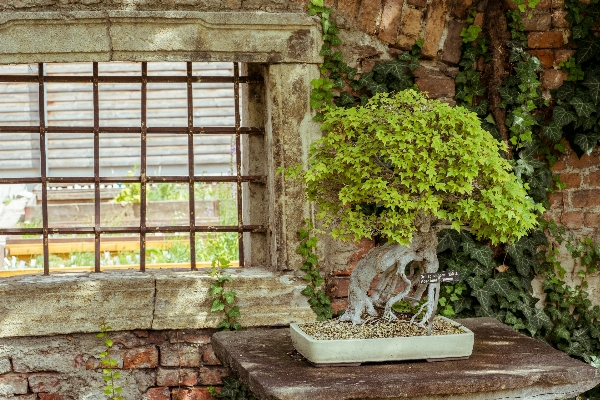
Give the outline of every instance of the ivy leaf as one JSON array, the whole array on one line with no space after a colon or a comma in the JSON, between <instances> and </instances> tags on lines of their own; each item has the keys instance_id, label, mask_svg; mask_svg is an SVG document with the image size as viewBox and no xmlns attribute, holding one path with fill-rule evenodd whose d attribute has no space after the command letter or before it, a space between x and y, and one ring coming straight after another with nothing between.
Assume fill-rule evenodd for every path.
<instances>
[{"instance_id":1,"label":"ivy leaf","mask_svg":"<svg viewBox=\"0 0 600 400\"><path fill-rule=\"evenodd\" d=\"M515 292L512 288L510 282L505 278L497 278L495 279L489 279L486 284L495 293L500 296L506 298L511 302L516 301L518 298Z\"/></svg>"},{"instance_id":2,"label":"ivy leaf","mask_svg":"<svg viewBox=\"0 0 600 400\"><path fill-rule=\"evenodd\" d=\"M586 351L590 351L592 346L592 342L590 337L589 334L589 330L586 328L583 328L573 331L572 340L580 343Z\"/></svg>"},{"instance_id":3,"label":"ivy leaf","mask_svg":"<svg viewBox=\"0 0 600 400\"><path fill-rule=\"evenodd\" d=\"M595 110L594 104L587 102L583 101L582 99L578 97L573 97L569 103L573 106L579 117L589 117Z\"/></svg>"},{"instance_id":4,"label":"ivy leaf","mask_svg":"<svg viewBox=\"0 0 600 400\"><path fill-rule=\"evenodd\" d=\"M562 325L558 325L553 331L554 335L557 339L564 339L570 343L571 339L569 331Z\"/></svg>"},{"instance_id":5,"label":"ivy leaf","mask_svg":"<svg viewBox=\"0 0 600 400\"><path fill-rule=\"evenodd\" d=\"M405 63L401 62L397 60L393 60L382 63L377 63L372 70L383 75L391 74L400 80L403 80L406 75L405 72L405 67L406 69Z\"/></svg>"},{"instance_id":6,"label":"ivy leaf","mask_svg":"<svg viewBox=\"0 0 600 400\"><path fill-rule=\"evenodd\" d=\"M557 90L556 95L556 97L560 100L566 100L564 101L571 99L576 96L575 95L575 90L576 86L575 82L567 81L563 83L563 85Z\"/></svg>"},{"instance_id":7,"label":"ivy leaf","mask_svg":"<svg viewBox=\"0 0 600 400\"><path fill-rule=\"evenodd\" d=\"M574 143L576 144L589 156L596 146L597 143L600 138L600 133L595 133L583 134L579 133L575 136Z\"/></svg>"},{"instance_id":8,"label":"ivy leaf","mask_svg":"<svg viewBox=\"0 0 600 400\"><path fill-rule=\"evenodd\" d=\"M488 246L471 242L463 242L463 250L471 256L471 257L487 267L491 268L495 266L492 256L493 252Z\"/></svg>"},{"instance_id":9,"label":"ivy leaf","mask_svg":"<svg viewBox=\"0 0 600 400\"><path fill-rule=\"evenodd\" d=\"M339 107L343 107L352 106L354 105L356 100L354 96L352 96L346 92L344 91L345 92L341 92L339 97L334 98L334 100L335 104Z\"/></svg>"},{"instance_id":10,"label":"ivy leaf","mask_svg":"<svg viewBox=\"0 0 600 400\"><path fill-rule=\"evenodd\" d=\"M495 294L490 287L486 284L483 288L478 288L472 289L472 295L477 298L483 309L487 311L491 311L491 306L495 304L495 302L491 297Z\"/></svg>"},{"instance_id":11,"label":"ivy leaf","mask_svg":"<svg viewBox=\"0 0 600 400\"><path fill-rule=\"evenodd\" d=\"M212 303L211 310L211 312L220 311L221 311L225 308L225 304L218 298L214 298Z\"/></svg>"},{"instance_id":12,"label":"ivy leaf","mask_svg":"<svg viewBox=\"0 0 600 400\"><path fill-rule=\"evenodd\" d=\"M585 80L581 83L589 89L589 93L592 99L595 104L600 104L600 78L598 74L593 74L585 78Z\"/></svg>"},{"instance_id":13,"label":"ivy leaf","mask_svg":"<svg viewBox=\"0 0 600 400\"><path fill-rule=\"evenodd\" d=\"M556 106L554 109L553 114L553 119L556 124L560 126L564 126L576 120L576 119L575 115L571 112L566 110L564 107L560 106Z\"/></svg>"},{"instance_id":14,"label":"ivy leaf","mask_svg":"<svg viewBox=\"0 0 600 400\"><path fill-rule=\"evenodd\" d=\"M230 318L240 318L241 316L240 311L238 306L233 306L227 313Z\"/></svg>"},{"instance_id":15,"label":"ivy leaf","mask_svg":"<svg viewBox=\"0 0 600 400\"><path fill-rule=\"evenodd\" d=\"M231 305L232 304L234 303L236 294L234 291L223 292L223 297L227 303Z\"/></svg>"},{"instance_id":16,"label":"ivy leaf","mask_svg":"<svg viewBox=\"0 0 600 400\"><path fill-rule=\"evenodd\" d=\"M581 40L577 41L577 47L578 47L576 55L577 63L580 64L590 59L600 52L600 43L594 35L591 35Z\"/></svg>"},{"instance_id":17,"label":"ivy leaf","mask_svg":"<svg viewBox=\"0 0 600 400\"><path fill-rule=\"evenodd\" d=\"M472 305L472 299L463 297L453 302L454 313L458 314L465 309L471 309Z\"/></svg>"},{"instance_id":18,"label":"ivy leaf","mask_svg":"<svg viewBox=\"0 0 600 400\"><path fill-rule=\"evenodd\" d=\"M563 135L563 131L561 126L559 125L553 120L554 121L551 121L549 125L545 126L542 127L542 134L545 136L554 143L558 143L559 142Z\"/></svg>"},{"instance_id":19,"label":"ivy leaf","mask_svg":"<svg viewBox=\"0 0 600 400\"><path fill-rule=\"evenodd\" d=\"M461 241L459 232L452 229L446 229L439 232L438 236L438 240L437 253L440 253L446 250L451 249L453 253L458 251Z\"/></svg>"}]
</instances>

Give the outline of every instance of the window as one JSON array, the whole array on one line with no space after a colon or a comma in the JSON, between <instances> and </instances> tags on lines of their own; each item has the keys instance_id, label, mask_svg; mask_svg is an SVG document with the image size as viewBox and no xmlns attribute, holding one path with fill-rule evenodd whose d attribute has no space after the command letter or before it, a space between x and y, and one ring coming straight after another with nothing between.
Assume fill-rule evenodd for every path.
<instances>
[{"instance_id":1,"label":"window","mask_svg":"<svg viewBox=\"0 0 600 400\"><path fill-rule=\"evenodd\" d=\"M266 226L245 224L244 195L249 183L265 182L265 175L244 175L242 156L246 149L244 136L264 136L264 128L241 126L241 85L261 82L258 78L241 76L238 63L229 63L231 73L215 70L208 63L125 63L93 63L71 64L66 75L64 65L46 64L11 66L0 77L0 85L16 88L25 107L15 106L10 93L0 105L0 135L4 135L1 148L22 164L0 160L0 185L24 184L40 188L40 226L0 228L0 235L35 235L41 238L43 273L50 273L50 250L59 240L56 235L90 236L84 241L94 251L93 269L98 273L111 257L109 244L115 235L139 235L139 270L146 271L150 244L159 235L175 235L170 240L181 242L181 234L185 234L190 268L196 270L199 236L231 233L237 245L240 266L244 265L244 232L266 232ZM202 189L211 185L231 187L233 216L226 225L200 217L199 199L207 194ZM76 209L77 221L65 221L62 216L54 217L52 212L67 206L52 207L51 198L60 191L73 189L88 193L89 219L83 218L85 205ZM117 226L112 223L106 201L114 196L138 204L140 214ZM178 195L187 204L184 215L160 219L161 205L152 204L151 199L160 198L160 191L169 196ZM229 171L219 171L218 156L202 151L211 145L231 150ZM228 97L208 97L203 94L208 90L230 93ZM165 69L156 68L156 64L178 64ZM15 118L2 116L2 108Z\"/></svg>"}]
</instances>

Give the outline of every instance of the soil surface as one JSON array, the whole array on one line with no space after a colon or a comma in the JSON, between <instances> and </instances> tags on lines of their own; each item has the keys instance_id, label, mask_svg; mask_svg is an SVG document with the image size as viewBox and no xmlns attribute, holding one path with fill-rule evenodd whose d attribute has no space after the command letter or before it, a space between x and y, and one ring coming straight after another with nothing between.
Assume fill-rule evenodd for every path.
<instances>
[{"instance_id":1,"label":"soil surface","mask_svg":"<svg viewBox=\"0 0 600 400\"><path fill-rule=\"evenodd\" d=\"M359 339L384 338L418 336L426 336L428 331L427 327L420 327L407 321L402 320L391 322L387 322L379 318L374 318L362 324L353 325L351 321L340 321L336 319L315 322L298 325L302 331L315 339L320 340ZM456 325L442 318L436 317L434 321L431 334L436 335L460 334L466 332L460 325Z\"/></svg>"}]
</instances>

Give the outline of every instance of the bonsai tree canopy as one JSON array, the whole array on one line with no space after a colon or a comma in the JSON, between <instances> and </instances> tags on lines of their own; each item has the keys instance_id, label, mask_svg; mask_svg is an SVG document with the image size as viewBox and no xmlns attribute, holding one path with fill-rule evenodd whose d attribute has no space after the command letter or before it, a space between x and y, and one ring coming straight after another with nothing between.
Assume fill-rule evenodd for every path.
<instances>
[{"instance_id":1,"label":"bonsai tree canopy","mask_svg":"<svg viewBox=\"0 0 600 400\"><path fill-rule=\"evenodd\" d=\"M427 285L420 285L412 263L408 277L405 270L411 261L420 262L420 273L436 272L439 266L436 253L438 229L449 226L457 230L466 225L477 238L490 240L492 244L517 240L537 224L536 212L544 209L527 196L524 185L511 171L510 163L499 155L504 147L482 128L476 115L461 107L451 107L411 89L394 94L377 94L364 106L352 108L329 107L324 112L323 137L312 145L309 157L309 166L303 177L309 199L315 202L318 210L317 217L336 239L357 241L363 238L381 238L388 244L376 247L358 263L352 274L349 295L350 307L341 318L361 323L363 314L377 315L375 307L384 308L384 318L396 318L390 309L394 303L405 298L417 303L424 294ZM437 300L436 285L429 285L425 316L419 325L424 325L434 313ZM379 274L381 279L372 296L366 295L372 281ZM403 289L395 295L395 289L400 279L404 282Z\"/></svg>"}]
</instances>

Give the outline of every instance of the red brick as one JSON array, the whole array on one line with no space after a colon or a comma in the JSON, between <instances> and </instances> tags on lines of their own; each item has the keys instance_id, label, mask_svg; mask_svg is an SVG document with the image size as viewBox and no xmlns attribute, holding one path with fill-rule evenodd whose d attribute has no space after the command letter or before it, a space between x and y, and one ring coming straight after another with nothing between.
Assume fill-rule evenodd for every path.
<instances>
[{"instance_id":1,"label":"red brick","mask_svg":"<svg viewBox=\"0 0 600 400\"><path fill-rule=\"evenodd\" d=\"M211 400L211 396L207 388L197 387L199 388L190 388L178 390L179 389L174 389L172 393L172 400Z\"/></svg>"},{"instance_id":2,"label":"red brick","mask_svg":"<svg viewBox=\"0 0 600 400\"><path fill-rule=\"evenodd\" d=\"M171 400L171 398L170 391L168 387L155 387L153 388L149 388L146 392L143 397L143 400Z\"/></svg>"},{"instance_id":3,"label":"red brick","mask_svg":"<svg viewBox=\"0 0 600 400\"><path fill-rule=\"evenodd\" d=\"M483 26L484 18L484 13L476 13L473 23L474 26L478 26L481 27Z\"/></svg>"},{"instance_id":4,"label":"red brick","mask_svg":"<svg viewBox=\"0 0 600 400\"><path fill-rule=\"evenodd\" d=\"M549 31L551 24L551 16L550 12L526 12L520 14L526 31Z\"/></svg>"},{"instance_id":5,"label":"red brick","mask_svg":"<svg viewBox=\"0 0 600 400\"><path fill-rule=\"evenodd\" d=\"M556 192L554 193L549 195L549 200L550 208L561 208L564 206L564 202L563 198L564 194L563 192Z\"/></svg>"},{"instance_id":6,"label":"red brick","mask_svg":"<svg viewBox=\"0 0 600 400\"><path fill-rule=\"evenodd\" d=\"M576 50L569 50L561 49L559 50L554 50L554 61L557 66L562 62L564 62L563 63L568 61L571 56L572 58L575 54Z\"/></svg>"},{"instance_id":7,"label":"red brick","mask_svg":"<svg viewBox=\"0 0 600 400\"><path fill-rule=\"evenodd\" d=\"M452 20L451 19L448 23L447 33L443 48L442 57L441 55L442 60L448 62L456 64L459 62L461 55L462 38L460 35L462 29L466 27L466 24Z\"/></svg>"},{"instance_id":8,"label":"red brick","mask_svg":"<svg viewBox=\"0 0 600 400\"><path fill-rule=\"evenodd\" d=\"M73 367L76 368L84 367L86 363L83 357L84 356L80 354L76 354L73 361Z\"/></svg>"},{"instance_id":9,"label":"red brick","mask_svg":"<svg viewBox=\"0 0 600 400\"><path fill-rule=\"evenodd\" d=\"M171 332L169 336L169 342L173 344L178 342L183 343L190 343L202 345L210 343L210 338L212 333L213 332L209 333L205 331L185 330L187 331Z\"/></svg>"},{"instance_id":10,"label":"red brick","mask_svg":"<svg viewBox=\"0 0 600 400\"><path fill-rule=\"evenodd\" d=\"M553 29L554 28L563 28L567 29L571 27L571 25L565 18L568 13L567 11L561 10L557 10L552 13L551 20Z\"/></svg>"},{"instance_id":11,"label":"red brick","mask_svg":"<svg viewBox=\"0 0 600 400\"><path fill-rule=\"evenodd\" d=\"M38 398L37 394L33 393L32 394L17 396L12 397L11 399L14 400L38 400Z\"/></svg>"},{"instance_id":12,"label":"red brick","mask_svg":"<svg viewBox=\"0 0 600 400\"><path fill-rule=\"evenodd\" d=\"M427 0L407 0L407 3L413 6L423 8L427 6Z\"/></svg>"},{"instance_id":13,"label":"red brick","mask_svg":"<svg viewBox=\"0 0 600 400\"><path fill-rule=\"evenodd\" d=\"M600 170L592 172L590 174L584 177L584 183L589 186L593 187L597 187L600 186Z\"/></svg>"},{"instance_id":14,"label":"red brick","mask_svg":"<svg viewBox=\"0 0 600 400\"><path fill-rule=\"evenodd\" d=\"M546 32L531 32L527 34L528 47L533 49L546 48L559 48L563 46L563 36L562 32L558 31L548 31Z\"/></svg>"},{"instance_id":15,"label":"red brick","mask_svg":"<svg viewBox=\"0 0 600 400\"><path fill-rule=\"evenodd\" d=\"M27 394L28 390L28 382L26 376L16 375L4 375L0 377L0 386L3 390L4 394Z\"/></svg>"},{"instance_id":16,"label":"red brick","mask_svg":"<svg viewBox=\"0 0 600 400\"><path fill-rule=\"evenodd\" d=\"M572 211L570 212L563 212L561 216L561 221L560 219L561 224L571 229L581 228L583 224L583 213L579 211Z\"/></svg>"},{"instance_id":17,"label":"red brick","mask_svg":"<svg viewBox=\"0 0 600 400\"><path fill-rule=\"evenodd\" d=\"M581 186L581 175L578 173L572 173L568 174L561 174L560 177L561 181L565 183L567 189L578 188Z\"/></svg>"},{"instance_id":18,"label":"red brick","mask_svg":"<svg viewBox=\"0 0 600 400\"><path fill-rule=\"evenodd\" d=\"M537 57L540 61L542 67L545 68L552 68L554 65L555 60L553 51L548 49L543 49L539 50L529 50L528 53L532 56L533 56Z\"/></svg>"},{"instance_id":19,"label":"red brick","mask_svg":"<svg viewBox=\"0 0 600 400\"><path fill-rule=\"evenodd\" d=\"M600 152L595 151L590 155L585 154L579 159L576 154L577 153L571 152L570 156L568 160L568 164L575 168L581 169L591 167L600 166Z\"/></svg>"},{"instance_id":20,"label":"red brick","mask_svg":"<svg viewBox=\"0 0 600 400\"><path fill-rule=\"evenodd\" d=\"M222 385L222 378L228 375L226 368L222 367L201 367L199 371L200 372L199 379L199 384L206 385Z\"/></svg>"},{"instance_id":21,"label":"red brick","mask_svg":"<svg viewBox=\"0 0 600 400\"><path fill-rule=\"evenodd\" d=\"M382 10L382 0L371 0L367 1L361 1L360 7L358 13L356 17L356 24L358 28L365 32L369 34L375 34L377 31L377 27Z\"/></svg>"},{"instance_id":22,"label":"red brick","mask_svg":"<svg viewBox=\"0 0 600 400\"><path fill-rule=\"evenodd\" d=\"M132 348L137 347L142 345L146 342L136 335L131 332L125 331L123 332L119 332L111 334L111 339L114 345L119 344L126 348Z\"/></svg>"},{"instance_id":23,"label":"red brick","mask_svg":"<svg viewBox=\"0 0 600 400\"><path fill-rule=\"evenodd\" d=\"M160 386L178 386L179 384L187 386L191 386L196 385L198 378L198 374L196 370L187 368L183 368L169 369L159 368L156 375L156 384ZM181 376L181 382L178 381Z\"/></svg>"},{"instance_id":24,"label":"red brick","mask_svg":"<svg viewBox=\"0 0 600 400\"><path fill-rule=\"evenodd\" d=\"M146 344L153 344L160 345L166 342L167 338L166 339L166 334L163 332L149 332L148 337L146 341Z\"/></svg>"},{"instance_id":25,"label":"red brick","mask_svg":"<svg viewBox=\"0 0 600 400\"><path fill-rule=\"evenodd\" d=\"M471 7L473 3L473 0L454 0L452 6L451 16L456 19L461 20L466 20L468 16Z\"/></svg>"},{"instance_id":26,"label":"red brick","mask_svg":"<svg viewBox=\"0 0 600 400\"><path fill-rule=\"evenodd\" d=\"M124 350L122 355L123 361L123 369L149 368L155 368L158 364L158 349L154 346L149 346L149 347Z\"/></svg>"},{"instance_id":27,"label":"red brick","mask_svg":"<svg viewBox=\"0 0 600 400\"><path fill-rule=\"evenodd\" d=\"M60 383L61 381L60 377L55 374L51 373L38 373L29 375L28 379L30 388L32 392L53 392Z\"/></svg>"},{"instance_id":28,"label":"red brick","mask_svg":"<svg viewBox=\"0 0 600 400\"><path fill-rule=\"evenodd\" d=\"M584 219L584 223L585 227L598 229L599 227L600 229L600 213L585 213Z\"/></svg>"},{"instance_id":29,"label":"red brick","mask_svg":"<svg viewBox=\"0 0 600 400\"><path fill-rule=\"evenodd\" d=\"M541 78L542 88L551 90L559 88L568 77L568 73L560 70L550 69L545 69L542 74Z\"/></svg>"},{"instance_id":30,"label":"red brick","mask_svg":"<svg viewBox=\"0 0 600 400\"><path fill-rule=\"evenodd\" d=\"M211 345L207 345L204 349L202 355L202 360L204 365L221 365L220 361L215 354Z\"/></svg>"},{"instance_id":31,"label":"red brick","mask_svg":"<svg viewBox=\"0 0 600 400\"><path fill-rule=\"evenodd\" d=\"M600 189L584 189L580 190L574 191L571 194L571 204L574 208L593 207L600 205Z\"/></svg>"},{"instance_id":32,"label":"red brick","mask_svg":"<svg viewBox=\"0 0 600 400\"><path fill-rule=\"evenodd\" d=\"M552 167L552 171L554 171L555 172L564 170L566 167L566 162L565 157L562 157L557 160L557 161Z\"/></svg>"},{"instance_id":33,"label":"red brick","mask_svg":"<svg viewBox=\"0 0 600 400\"><path fill-rule=\"evenodd\" d=\"M348 300L346 299L335 299L335 300L331 302L331 305L334 311L334 312L338 312L342 310L346 310L348 306Z\"/></svg>"},{"instance_id":34,"label":"red brick","mask_svg":"<svg viewBox=\"0 0 600 400\"><path fill-rule=\"evenodd\" d=\"M359 0L338 0L337 9L338 12L344 14L344 16L350 20L352 20L355 18L357 11Z\"/></svg>"},{"instance_id":35,"label":"red brick","mask_svg":"<svg viewBox=\"0 0 600 400\"><path fill-rule=\"evenodd\" d=\"M424 78L417 78L416 83L420 91L427 92L430 98L453 98L455 94L455 88L454 79L447 77L426 77Z\"/></svg>"},{"instance_id":36,"label":"red brick","mask_svg":"<svg viewBox=\"0 0 600 400\"><path fill-rule=\"evenodd\" d=\"M375 241L367 239L363 239L359 242L354 244L356 248L356 250L349 258L347 262L348 270L352 271L358 262L375 246Z\"/></svg>"},{"instance_id":37,"label":"red brick","mask_svg":"<svg viewBox=\"0 0 600 400\"><path fill-rule=\"evenodd\" d=\"M168 344L166 343L160 346L160 364L163 366L172 366L195 367L200 365L200 353L198 347L186 344Z\"/></svg>"},{"instance_id":38,"label":"red brick","mask_svg":"<svg viewBox=\"0 0 600 400\"><path fill-rule=\"evenodd\" d=\"M38 393L39 399L42 400L72 400L72 397L59 394L55 393Z\"/></svg>"},{"instance_id":39,"label":"red brick","mask_svg":"<svg viewBox=\"0 0 600 400\"><path fill-rule=\"evenodd\" d=\"M329 279L328 278L327 287L327 293L329 297L335 298L344 297L348 297L349 280L350 281L349 277L334 277Z\"/></svg>"},{"instance_id":40,"label":"red brick","mask_svg":"<svg viewBox=\"0 0 600 400\"><path fill-rule=\"evenodd\" d=\"M424 34L423 36L424 40L422 51L423 56L432 58L437 56L440 46L440 42L446 23L446 19L449 10L450 0L432 0L429 4L427 15L427 21Z\"/></svg>"},{"instance_id":41,"label":"red brick","mask_svg":"<svg viewBox=\"0 0 600 400\"><path fill-rule=\"evenodd\" d=\"M386 0L381 18L379 38L387 43L394 44L396 43L401 19L402 8L405 0Z\"/></svg>"},{"instance_id":42,"label":"red brick","mask_svg":"<svg viewBox=\"0 0 600 400\"><path fill-rule=\"evenodd\" d=\"M423 11L409 7L404 10L401 21L397 42L396 44L401 48L405 50L410 50L417 40L421 32L423 17Z\"/></svg>"},{"instance_id":43,"label":"red brick","mask_svg":"<svg viewBox=\"0 0 600 400\"><path fill-rule=\"evenodd\" d=\"M148 338L149 336L149 335L148 331L142 330L134 330L133 333L137 336L141 338Z\"/></svg>"}]
</instances>

